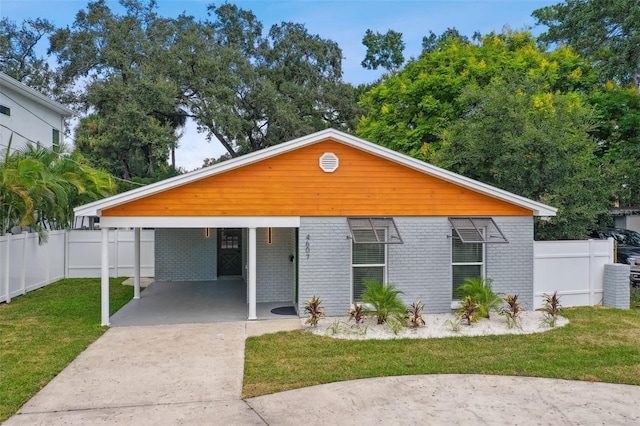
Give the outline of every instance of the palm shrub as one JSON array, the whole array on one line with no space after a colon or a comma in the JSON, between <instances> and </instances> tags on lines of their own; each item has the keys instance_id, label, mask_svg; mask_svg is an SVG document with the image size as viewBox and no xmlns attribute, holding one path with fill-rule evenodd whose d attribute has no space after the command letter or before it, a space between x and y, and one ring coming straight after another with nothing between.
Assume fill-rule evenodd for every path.
<instances>
[{"instance_id":1,"label":"palm shrub","mask_svg":"<svg viewBox=\"0 0 640 426\"><path fill-rule=\"evenodd\" d=\"M401 301L398 296L404 293L392 285L385 285L379 281L375 280L370 280L364 282L365 289L362 295L362 301L367 304L366 313L371 315L375 315L377 319L377 324L384 324L392 317L401 320L404 318L406 310L405 306Z\"/></svg>"},{"instance_id":2,"label":"palm shrub","mask_svg":"<svg viewBox=\"0 0 640 426\"><path fill-rule=\"evenodd\" d=\"M477 305L476 310L476 314L481 317L490 318L490 311L499 312L502 303L502 299L500 295L492 290L492 278L475 277L477 278L467 278L462 285L457 288L456 295L462 299L464 299L468 296L472 299L474 304Z\"/></svg>"}]
</instances>

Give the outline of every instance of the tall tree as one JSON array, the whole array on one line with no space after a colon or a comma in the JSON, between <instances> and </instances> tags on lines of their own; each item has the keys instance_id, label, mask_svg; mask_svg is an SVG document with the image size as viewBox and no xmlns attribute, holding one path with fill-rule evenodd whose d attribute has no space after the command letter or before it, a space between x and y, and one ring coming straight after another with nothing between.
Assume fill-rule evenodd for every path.
<instances>
[{"instance_id":1,"label":"tall tree","mask_svg":"<svg viewBox=\"0 0 640 426\"><path fill-rule=\"evenodd\" d=\"M209 6L211 19L199 24L184 16L178 19L181 28L187 29L177 33L175 47L172 54L188 66L180 70L181 84L185 89L185 104L193 115L200 129L206 131L211 139L217 139L231 156L257 150L328 127L336 127L348 131L352 129L358 110L352 86L342 82L342 53L336 43L308 33L304 25L286 22L273 26L265 37L262 31L262 25L250 11L242 10L230 4L219 7Z\"/></svg>"},{"instance_id":2,"label":"tall tree","mask_svg":"<svg viewBox=\"0 0 640 426\"><path fill-rule=\"evenodd\" d=\"M365 57L361 64L365 69L375 70L379 67L383 67L390 72L397 70L404 62L404 57L403 53L405 45L402 39L402 33L397 32L389 29L384 35L367 29L362 41L362 43L367 49Z\"/></svg>"},{"instance_id":3,"label":"tall tree","mask_svg":"<svg viewBox=\"0 0 640 426\"><path fill-rule=\"evenodd\" d=\"M5 17L0 20L0 71L40 92L50 95L56 95L57 85L53 85L55 74L48 63L46 57L40 56L36 53L36 46L46 37L55 31L54 25L48 20L39 18L25 20L20 27L14 22Z\"/></svg>"},{"instance_id":4,"label":"tall tree","mask_svg":"<svg viewBox=\"0 0 640 426\"><path fill-rule=\"evenodd\" d=\"M533 14L539 24L546 25L549 29L539 37L543 41L564 43L572 46L585 56L591 59L601 72L604 78L613 80L623 85L630 84L637 88L640 86L640 0L568 0L562 3L535 10Z\"/></svg>"},{"instance_id":5,"label":"tall tree","mask_svg":"<svg viewBox=\"0 0 640 426\"><path fill-rule=\"evenodd\" d=\"M588 63L570 48L562 47L548 53L538 45L535 38L528 32L508 32L501 34L492 33L472 41L460 36L453 30L447 30L446 36L441 38L430 38L420 59L410 60L403 69L385 79L361 97L360 104L366 111L358 126L357 133L362 137L393 149L425 160L430 150L437 150L441 133L452 120L463 116L466 112L459 99L463 89L469 86L484 87L495 77L511 72L517 75L530 75L536 77L535 82L540 88L550 92L585 91L591 90L596 79Z\"/></svg>"},{"instance_id":6,"label":"tall tree","mask_svg":"<svg viewBox=\"0 0 640 426\"><path fill-rule=\"evenodd\" d=\"M583 239L588 231L596 227L599 216L608 212L611 185L600 171L594 152L597 143L589 134L595 122L593 109L575 93L563 94L538 90L537 84L525 76L494 77L484 88L470 87L463 90L460 100L466 111L464 115L450 124L443 133L442 147L432 158L437 165L512 192L559 208L558 216L548 221L537 221L536 226L536 239Z\"/></svg>"},{"instance_id":7,"label":"tall tree","mask_svg":"<svg viewBox=\"0 0 640 426\"><path fill-rule=\"evenodd\" d=\"M176 130L184 124L186 114L180 108L181 91L178 85L165 77L166 50L175 35L170 20L157 16L155 1L121 0L126 12L121 16L113 13L103 0L88 3L87 9L78 12L73 27L58 30L51 38L51 52L56 54L61 67L62 74L68 81L81 83L88 80L85 92L80 94L78 100L83 107L109 126L98 126L93 132L79 131L78 147L85 155L111 172L125 178L140 176L153 176L166 169L169 153L177 144L178 137ZM110 157L112 162L103 161Z\"/></svg>"}]
</instances>

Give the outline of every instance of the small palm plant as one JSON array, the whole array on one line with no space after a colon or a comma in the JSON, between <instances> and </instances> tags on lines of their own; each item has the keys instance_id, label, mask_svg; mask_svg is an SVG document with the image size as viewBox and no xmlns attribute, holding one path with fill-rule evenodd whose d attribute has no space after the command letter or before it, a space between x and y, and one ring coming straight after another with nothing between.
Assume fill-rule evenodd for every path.
<instances>
[{"instance_id":1,"label":"small palm plant","mask_svg":"<svg viewBox=\"0 0 640 426\"><path fill-rule=\"evenodd\" d=\"M362 300L367 305L366 313L377 316L377 324L384 324L392 317L398 319L403 319L407 308L401 301L398 296L404 293L392 285L385 285L376 280L365 281L365 290L362 295Z\"/></svg>"},{"instance_id":2,"label":"small palm plant","mask_svg":"<svg viewBox=\"0 0 640 426\"><path fill-rule=\"evenodd\" d=\"M464 300L468 295L477 306L476 310L477 310L476 314L481 317L490 318L490 311L498 312L502 303L502 299L500 295L492 290L492 278L475 277L477 278L467 278L462 285L457 288L457 295Z\"/></svg>"},{"instance_id":3,"label":"small palm plant","mask_svg":"<svg viewBox=\"0 0 640 426\"><path fill-rule=\"evenodd\" d=\"M309 317L304 322L314 327L316 327L319 319L325 315L325 311L324 308L320 307L322 300L314 295L305 305L304 309L306 314L309 314Z\"/></svg>"}]
</instances>

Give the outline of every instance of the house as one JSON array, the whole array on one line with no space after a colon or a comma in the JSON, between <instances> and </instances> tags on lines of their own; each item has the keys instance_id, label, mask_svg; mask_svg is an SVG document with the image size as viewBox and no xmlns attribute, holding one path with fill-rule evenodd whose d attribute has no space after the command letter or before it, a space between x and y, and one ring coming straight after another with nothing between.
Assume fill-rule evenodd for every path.
<instances>
[{"instance_id":1,"label":"house","mask_svg":"<svg viewBox=\"0 0 640 426\"><path fill-rule=\"evenodd\" d=\"M633 231L640 232L640 207L633 207L621 208L617 207L610 210L613 217L615 223L614 227L617 228L633 230Z\"/></svg>"},{"instance_id":2,"label":"house","mask_svg":"<svg viewBox=\"0 0 640 426\"><path fill-rule=\"evenodd\" d=\"M427 312L448 312L456 302L453 289L469 277L492 277L495 291L517 293L527 308L533 307L533 218L554 216L557 209L456 174L336 130L328 129L247 155L76 208L76 216L100 216L102 231L103 324L108 324L108 228L156 228L155 264L157 281L215 280L228 275L245 277L250 319L256 319L256 302L288 301L300 307L315 294L323 299L327 315L344 315L361 293L365 279L378 279L402 289L406 303L421 299Z\"/></svg>"},{"instance_id":3,"label":"house","mask_svg":"<svg viewBox=\"0 0 640 426\"><path fill-rule=\"evenodd\" d=\"M60 143L64 134L65 120L73 115L73 111L61 104L5 74L0 72L0 150L4 150L9 144L10 137L12 151L21 148L30 142L46 148L52 148Z\"/></svg>"}]
</instances>

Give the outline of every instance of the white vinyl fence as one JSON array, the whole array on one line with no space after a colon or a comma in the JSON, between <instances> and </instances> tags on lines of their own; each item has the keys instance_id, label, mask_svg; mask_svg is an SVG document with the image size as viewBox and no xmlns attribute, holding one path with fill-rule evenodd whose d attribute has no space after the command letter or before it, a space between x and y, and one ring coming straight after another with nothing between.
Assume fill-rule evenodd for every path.
<instances>
[{"instance_id":1,"label":"white vinyl fence","mask_svg":"<svg viewBox=\"0 0 640 426\"><path fill-rule=\"evenodd\" d=\"M48 243L40 245L38 235L33 233L0 236L0 302L8 302L14 297L42 287L65 277L65 239L66 231L51 231L48 236Z\"/></svg>"},{"instance_id":2,"label":"white vinyl fence","mask_svg":"<svg viewBox=\"0 0 640 426\"><path fill-rule=\"evenodd\" d=\"M101 269L101 231L73 230L71 231L50 231L47 244L39 245L37 234L29 233L0 236L0 302L8 302L14 297L39 288L66 277L73 278L100 277ZM134 276L134 230L111 230L109 236L110 276ZM154 230L141 230L141 276L154 276Z\"/></svg>"},{"instance_id":3,"label":"white vinyl fence","mask_svg":"<svg viewBox=\"0 0 640 426\"><path fill-rule=\"evenodd\" d=\"M66 278L88 278L101 276L101 230L73 230L68 233L66 251L67 253ZM109 273L111 277L126 276L131 278L134 274L134 231L114 229L109 231ZM140 240L141 272L141 277L154 277L154 230L141 230Z\"/></svg>"},{"instance_id":4,"label":"white vinyl fence","mask_svg":"<svg viewBox=\"0 0 640 426\"><path fill-rule=\"evenodd\" d=\"M538 241L534 245L534 309L542 307L544 293L553 294L556 290L561 297L561 304L566 307L575 306L590 306L602 304L603 294L604 264L614 263L614 243L612 239L607 240Z\"/></svg>"}]
</instances>

